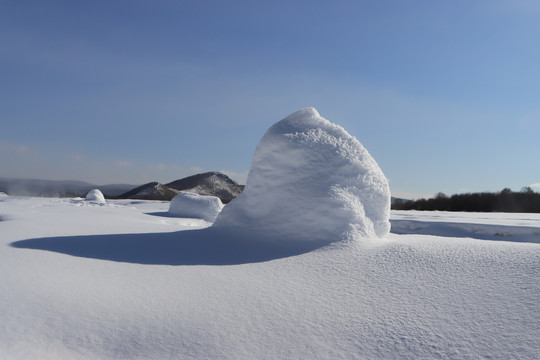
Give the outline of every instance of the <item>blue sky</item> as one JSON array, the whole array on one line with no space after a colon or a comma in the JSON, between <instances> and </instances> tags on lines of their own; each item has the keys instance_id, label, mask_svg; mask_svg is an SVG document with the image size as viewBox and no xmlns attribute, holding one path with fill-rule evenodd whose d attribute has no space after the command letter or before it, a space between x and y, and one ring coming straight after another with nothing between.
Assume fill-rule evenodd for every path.
<instances>
[{"instance_id":1,"label":"blue sky","mask_svg":"<svg viewBox=\"0 0 540 360\"><path fill-rule=\"evenodd\" d=\"M498 191L507 186L515 190L531 185L540 191L540 65L540 3L533 1L230 1L0 1L0 177L86 180L95 183L141 183L154 180L166 182L202 171L223 170L243 181L258 141L270 125L302 107L313 106L328 119L343 126L369 150L389 179L393 195L409 197L430 196L438 192Z\"/></svg>"}]
</instances>

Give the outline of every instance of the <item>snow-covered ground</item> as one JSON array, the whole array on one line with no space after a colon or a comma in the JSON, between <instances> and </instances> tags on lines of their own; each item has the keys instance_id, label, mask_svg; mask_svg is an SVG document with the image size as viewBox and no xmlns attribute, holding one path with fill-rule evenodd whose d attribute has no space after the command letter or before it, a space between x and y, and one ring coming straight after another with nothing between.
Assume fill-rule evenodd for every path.
<instances>
[{"instance_id":1,"label":"snow-covered ground","mask_svg":"<svg viewBox=\"0 0 540 360\"><path fill-rule=\"evenodd\" d=\"M464 359L538 359L540 344L540 214L496 214L424 212L392 212L392 232L384 238L365 242L338 243L286 253L237 246L232 238L222 238L203 220L175 218L168 215L168 202L146 201L109 201L101 206L78 199L31 198L0 196L0 359L256 359L297 358L344 359L441 358Z\"/></svg>"},{"instance_id":2,"label":"snow-covered ground","mask_svg":"<svg viewBox=\"0 0 540 360\"><path fill-rule=\"evenodd\" d=\"M167 202L145 201L110 201L98 203L81 199L57 199L0 197L0 324L0 358L43 359L339 359L444 358L467 359L535 359L540 353L540 217L536 215L396 212L390 219L390 192L386 178L367 150L341 127L321 117L314 108L304 108L271 126L257 146L244 191L217 214L207 217L212 207L182 203L171 213ZM215 220L214 225L203 220L172 217L180 212Z\"/></svg>"}]
</instances>

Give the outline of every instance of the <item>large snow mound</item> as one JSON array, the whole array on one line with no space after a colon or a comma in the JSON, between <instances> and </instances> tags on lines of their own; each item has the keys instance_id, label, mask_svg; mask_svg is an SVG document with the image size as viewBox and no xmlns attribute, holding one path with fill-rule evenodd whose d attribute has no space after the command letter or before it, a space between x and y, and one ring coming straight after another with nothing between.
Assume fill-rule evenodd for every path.
<instances>
[{"instance_id":1,"label":"large snow mound","mask_svg":"<svg viewBox=\"0 0 540 360\"><path fill-rule=\"evenodd\" d=\"M273 125L262 138L256 149L244 192L240 196L225 207L216 220L214 228L240 232L250 237L263 235L290 242L306 241L331 242L353 237L382 237L388 234L390 229L390 192L387 180L376 162L358 140L341 127L325 119L313 108L304 108Z\"/></svg>"},{"instance_id":2,"label":"large snow mound","mask_svg":"<svg viewBox=\"0 0 540 360\"><path fill-rule=\"evenodd\" d=\"M176 196L171 200L169 208L169 214L177 217L198 218L213 222L223 208L223 204L219 198L215 196L209 196L186 192Z\"/></svg>"},{"instance_id":3,"label":"large snow mound","mask_svg":"<svg viewBox=\"0 0 540 360\"><path fill-rule=\"evenodd\" d=\"M85 199L87 201L98 204L104 204L106 203L105 198L101 191L98 189L93 189L88 192Z\"/></svg>"}]
</instances>

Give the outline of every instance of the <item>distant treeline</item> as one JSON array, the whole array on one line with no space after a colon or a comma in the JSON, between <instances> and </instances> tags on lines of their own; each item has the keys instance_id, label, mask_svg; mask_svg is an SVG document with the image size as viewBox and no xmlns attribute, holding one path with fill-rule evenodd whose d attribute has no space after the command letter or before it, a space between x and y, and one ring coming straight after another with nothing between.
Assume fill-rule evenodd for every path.
<instances>
[{"instance_id":1,"label":"distant treeline","mask_svg":"<svg viewBox=\"0 0 540 360\"><path fill-rule=\"evenodd\" d=\"M448 196L443 193L436 194L433 198L427 199L421 199L414 201L406 201L398 199L392 205L392 209L399 210L428 210L451 211L486 212L540 212L540 193L536 193L529 187L525 187L519 192L514 192L508 188L496 193L485 192L479 193L471 193L459 194Z\"/></svg>"}]
</instances>

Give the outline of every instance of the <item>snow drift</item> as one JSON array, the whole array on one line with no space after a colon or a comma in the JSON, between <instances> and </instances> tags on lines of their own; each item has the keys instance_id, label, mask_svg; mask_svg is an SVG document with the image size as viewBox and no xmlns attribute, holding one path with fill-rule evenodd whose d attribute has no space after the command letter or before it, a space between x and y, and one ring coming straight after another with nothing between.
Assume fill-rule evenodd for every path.
<instances>
[{"instance_id":1,"label":"snow drift","mask_svg":"<svg viewBox=\"0 0 540 360\"><path fill-rule=\"evenodd\" d=\"M225 207L216 220L213 228L243 233L249 237L268 238L290 242L331 242L353 237L381 237L389 234L390 192L387 180L375 161L357 139L349 134L341 127L321 117L315 108L304 108L273 125L264 135L256 149L244 192L240 196Z\"/></svg>"},{"instance_id":2,"label":"snow drift","mask_svg":"<svg viewBox=\"0 0 540 360\"><path fill-rule=\"evenodd\" d=\"M186 192L176 196L171 200L169 208L169 214L177 217L198 218L211 222L213 222L223 208L223 204L219 198L215 196L209 196Z\"/></svg>"},{"instance_id":3,"label":"snow drift","mask_svg":"<svg viewBox=\"0 0 540 360\"><path fill-rule=\"evenodd\" d=\"M100 190L98 189L92 189L94 190L90 190L86 196L85 200L93 203L100 204L105 204L106 202L104 196Z\"/></svg>"}]
</instances>

